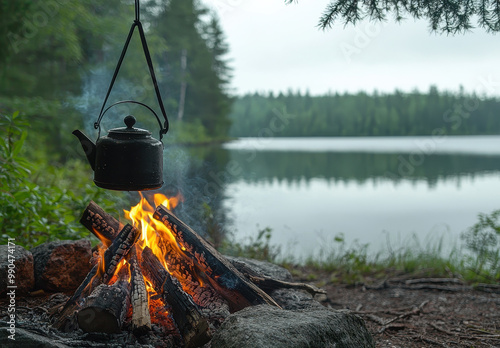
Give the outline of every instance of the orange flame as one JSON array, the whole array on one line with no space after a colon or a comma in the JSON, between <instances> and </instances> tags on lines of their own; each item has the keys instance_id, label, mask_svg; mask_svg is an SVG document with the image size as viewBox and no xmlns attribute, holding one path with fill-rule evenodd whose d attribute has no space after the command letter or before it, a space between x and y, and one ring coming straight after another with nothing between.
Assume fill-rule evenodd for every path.
<instances>
[{"instance_id":1,"label":"orange flame","mask_svg":"<svg viewBox=\"0 0 500 348\"><path fill-rule=\"evenodd\" d=\"M165 261L165 254L161 247L163 243L171 243L176 246L175 237L167 227L161 222L153 218L156 206L162 204L168 209L174 209L183 198L180 194L174 197L169 198L164 195L159 193L154 195L154 202L155 206L154 208L140 192L141 198L139 203L131 208L130 211L124 210L125 216L131 220L134 227L138 228L141 232L141 236L136 244L142 249L149 247L162 263L164 267L168 270L168 266Z\"/></svg>"},{"instance_id":2,"label":"orange flame","mask_svg":"<svg viewBox=\"0 0 500 348\"><path fill-rule=\"evenodd\" d=\"M188 283L184 283L184 277L191 278L185 274L180 274L179 269L174 272L170 271L166 260L172 260L170 255L165 253L170 252L185 256L184 252L185 248L179 246L173 233L163 222L157 220L153 217L156 207L161 204L170 210L174 209L179 203L183 201L183 197L179 194L174 197L168 197L162 194L155 194L151 203L140 193L141 198L138 204L134 206L129 210L124 210L125 217L131 220L132 225L141 232L139 239L136 243L138 259L140 259L142 251L145 247L149 247L168 272L177 278L185 291L189 292L189 287ZM164 309L163 300L159 297L150 281L144 277L150 310L153 322L166 322L171 319L168 318L168 313ZM123 259L115 271L115 277L122 267L130 265ZM193 276L198 282L199 286L203 286L203 280L196 275ZM129 281L130 283L131 274L130 269L128 269Z\"/></svg>"}]
</instances>

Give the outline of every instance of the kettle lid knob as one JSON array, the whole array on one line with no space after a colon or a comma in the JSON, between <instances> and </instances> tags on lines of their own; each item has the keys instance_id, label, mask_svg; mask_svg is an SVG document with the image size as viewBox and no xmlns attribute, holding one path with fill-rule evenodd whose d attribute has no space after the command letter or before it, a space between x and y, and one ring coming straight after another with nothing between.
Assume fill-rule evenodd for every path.
<instances>
[{"instance_id":1,"label":"kettle lid knob","mask_svg":"<svg viewBox=\"0 0 500 348\"><path fill-rule=\"evenodd\" d=\"M136 120L134 116L130 115L124 118L124 122L127 127L127 129L132 129L136 122Z\"/></svg>"}]
</instances>

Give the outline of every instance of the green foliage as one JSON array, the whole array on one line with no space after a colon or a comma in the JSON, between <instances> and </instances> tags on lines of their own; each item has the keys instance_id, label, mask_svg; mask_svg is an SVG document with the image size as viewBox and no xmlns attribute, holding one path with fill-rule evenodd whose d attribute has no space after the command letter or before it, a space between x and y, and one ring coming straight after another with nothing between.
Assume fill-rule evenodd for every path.
<instances>
[{"instance_id":1,"label":"green foliage","mask_svg":"<svg viewBox=\"0 0 500 348\"><path fill-rule=\"evenodd\" d=\"M28 135L27 128L28 122L16 111L12 116L0 114L0 235L15 238L17 243L26 247L32 247L48 240L61 239L73 239L82 237L89 234L77 223L81 213L91 199L97 200L105 206L110 207L120 203L119 199L106 197L107 193L95 190L90 184L82 184L86 174L82 171L82 164L76 161L63 167L37 166L27 159L24 154L25 141Z\"/></svg>"},{"instance_id":2,"label":"green foliage","mask_svg":"<svg viewBox=\"0 0 500 348\"><path fill-rule=\"evenodd\" d=\"M6 62L12 53L14 43L13 41L16 35L23 31L23 23L18 19L21 18L28 13L31 13L35 3L33 0L22 0L14 1L2 0L0 3L0 66Z\"/></svg>"},{"instance_id":3,"label":"green foliage","mask_svg":"<svg viewBox=\"0 0 500 348\"><path fill-rule=\"evenodd\" d=\"M271 93L267 96L258 94L246 95L235 100L230 117L233 123L230 134L235 137L248 136L256 137L261 136L289 137L312 136L328 137L333 136L395 136L418 135L450 135L495 134L495 130L500 129L500 119L497 115L498 101L493 98L481 98L474 94L468 95L461 91L457 94L438 91L436 87L431 87L428 93L413 92L403 93L397 90L391 94L380 94L376 92L371 95L363 92L355 94L334 94L319 96L289 92L275 96Z\"/></svg>"},{"instance_id":4,"label":"green foliage","mask_svg":"<svg viewBox=\"0 0 500 348\"><path fill-rule=\"evenodd\" d=\"M237 241L232 238L227 239L222 243L222 247L220 249L222 253L233 256L244 257L272 262L276 261L281 252L281 248L271 244L272 230L268 227L259 230L256 237L250 237L242 241Z\"/></svg>"},{"instance_id":5,"label":"green foliage","mask_svg":"<svg viewBox=\"0 0 500 348\"><path fill-rule=\"evenodd\" d=\"M477 19L477 25L484 28L490 32L496 32L500 30L500 2L491 0L471 0L467 1L459 0L385 0L363 1L341 0L332 0L325 10L320 20L319 25L322 29L331 28L336 21L343 19L345 24L355 24L366 17L372 20L385 21L391 13L397 22L408 16L416 19L423 18L428 19L431 30L449 34L461 33L473 28L471 21ZM285 0L286 3L291 3L296 0Z\"/></svg>"},{"instance_id":6,"label":"green foliage","mask_svg":"<svg viewBox=\"0 0 500 348\"><path fill-rule=\"evenodd\" d=\"M480 214L478 218L478 222L466 231L461 237L468 252L465 257L464 262L468 272L479 280L483 278L491 280L500 280L500 209L489 214Z\"/></svg>"},{"instance_id":7,"label":"green foliage","mask_svg":"<svg viewBox=\"0 0 500 348\"><path fill-rule=\"evenodd\" d=\"M167 143L172 144L201 144L213 140L213 138L208 135L205 127L202 125L200 119L189 122L172 121L170 125L171 130L166 138Z\"/></svg>"}]
</instances>

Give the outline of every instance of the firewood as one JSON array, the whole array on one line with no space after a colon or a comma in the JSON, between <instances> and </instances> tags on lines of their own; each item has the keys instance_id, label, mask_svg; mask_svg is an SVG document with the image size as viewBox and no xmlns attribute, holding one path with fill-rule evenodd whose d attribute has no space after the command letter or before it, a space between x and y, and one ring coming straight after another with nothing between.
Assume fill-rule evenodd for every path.
<instances>
[{"instance_id":1,"label":"firewood","mask_svg":"<svg viewBox=\"0 0 500 348\"><path fill-rule=\"evenodd\" d=\"M126 224L105 252L103 257L100 261L98 265L94 266L85 279L73 295L66 303L58 319L53 326L58 329L65 331L73 330L74 326L73 315L78 306L78 301L83 298L89 295L96 287L102 283L107 284L115 272L119 263L132 247L140 235L139 231L129 224Z\"/></svg>"},{"instance_id":2,"label":"firewood","mask_svg":"<svg viewBox=\"0 0 500 348\"><path fill-rule=\"evenodd\" d=\"M115 333L119 333L130 305L130 285L128 281L128 272L125 272L125 276L118 276L119 280L112 285L101 284L92 292L90 296L86 297L81 309L77 312L77 318L79 326L84 332Z\"/></svg>"},{"instance_id":3,"label":"firewood","mask_svg":"<svg viewBox=\"0 0 500 348\"><path fill-rule=\"evenodd\" d=\"M115 272L117 267L119 263L126 255L134 245L140 235L140 231L129 224L126 224L123 228L106 251L105 251L103 259L104 265L104 271L102 275L102 279L104 283L107 283Z\"/></svg>"},{"instance_id":4,"label":"firewood","mask_svg":"<svg viewBox=\"0 0 500 348\"><path fill-rule=\"evenodd\" d=\"M123 226L121 223L113 217L107 213L92 200L85 209L81 218L80 223L96 236L108 248Z\"/></svg>"},{"instance_id":5,"label":"firewood","mask_svg":"<svg viewBox=\"0 0 500 348\"><path fill-rule=\"evenodd\" d=\"M211 283L221 294L228 302L232 311L237 311L251 305L263 304L267 303L273 306L280 307L269 295L248 280L221 254L193 230L183 222L163 205L159 205L154 214L154 218L163 222L166 226L170 228L175 237L177 242L188 256L192 258L197 265L207 276Z\"/></svg>"},{"instance_id":6,"label":"firewood","mask_svg":"<svg viewBox=\"0 0 500 348\"><path fill-rule=\"evenodd\" d=\"M308 292L313 296L320 294L326 294L326 291L317 287L313 285L301 283L291 282L276 279L263 275L259 274L253 270L243 262L231 261L231 264L239 271L249 280L263 290L269 293L274 290L286 288L287 289L293 289L304 290Z\"/></svg>"},{"instance_id":7,"label":"firewood","mask_svg":"<svg viewBox=\"0 0 500 348\"><path fill-rule=\"evenodd\" d=\"M216 291L212 291L207 287L200 288L200 284L195 274L199 276L200 271L193 261L180 254L177 247L172 245L169 240L159 239L159 247L161 248L170 273L181 282L182 286L196 295L192 297L197 305L205 308L209 307L213 310L218 304L222 307L226 307L225 300L215 295ZM111 241L116 237L114 229L107 228L120 225L119 221L109 214L108 214L94 202L90 202L83 215L81 222L88 230L100 238L105 235ZM97 216L97 220L93 223L92 217Z\"/></svg>"},{"instance_id":8,"label":"firewood","mask_svg":"<svg viewBox=\"0 0 500 348\"><path fill-rule=\"evenodd\" d=\"M142 335L151 330L151 320L148 301L148 296L142 272L137 260L136 250L138 246L135 246L132 250L128 259L130 265L131 281L131 290L132 316L131 323L134 334L138 336Z\"/></svg>"},{"instance_id":9,"label":"firewood","mask_svg":"<svg viewBox=\"0 0 500 348\"><path fill-rule=\"evenodd\" d=\"M144 273L153 286L156 292L162 296L165 304L168 304L171 308L173 318L179 330L184 341L185 347L199 347L211 340L211 335L207 321L202 316L197 306L193 301L190 295L183 291L177 279L173 278L170 274L164 267L148 246L142 251L141 266Z\"/></svg>"},{"instance_id":10,"label":"firewood","mask_svg":"<svg viewBox=\"0 0 500 348\"><path fill-rule=\"evenodd\" d=\"M84 291L86 295L92 290L99 284L101 283L99 279L96 275L98 269L98 265L95 265L87 275L84 280L74 293L72 297L68 300L62 309L56 321L54 322L53 327L62 331L67 332L71 331L77 328L76 317L74 316L75 312L78 307L77 301L84 297Z\"/></svg>"}]
</instances>

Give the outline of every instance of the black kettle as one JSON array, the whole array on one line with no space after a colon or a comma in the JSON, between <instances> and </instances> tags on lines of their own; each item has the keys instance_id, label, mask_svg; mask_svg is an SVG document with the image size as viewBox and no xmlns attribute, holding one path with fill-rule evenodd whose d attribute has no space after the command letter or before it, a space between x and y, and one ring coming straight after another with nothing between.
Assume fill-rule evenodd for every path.
<instances>
[{"instance_id":1,"label":"black kettle","mask_svg":"<svg viewBox=\"0 0 500 348\"><path fill-rule=\"evenodd\" d=\"M136 120L133 116L126 116L124 120L126 127L116 128L109 130L108 135L98 138L95 144L83 133L79 130L72 131L74 135L78 137L84 150L90 165L94 171L94 181L97 186L106 189L126 191L140 191L160 188L163 184L163 146L162 142L152 137L150 131L134 127Z\"/></svg>"},{"instance_id":2,"label":"black kettle","mask_svg":"<svg viewBox=\"0 0 500 348\"><path fill-rule=\"evenodd\" d=\"M117 65L97 120L94 124L94 128L99 132L97 140L95 144L79 130L72 131L74 135L78 137L94 172L94 181L97 186L107 189L126 191L137 191L157 189L163 185L163 151L162 136L167 133L169 126L167 117L158 86L144 32L139 16L139 0L135 0L135 19L132 25ZM143 49L160 109L164 118L164 125L152 108L140 102L128 100L117 102L105 109L107 101L125 56L128 47L136 27L138 28ZM133 116L127 116L124 120L126 127L111 129L107 136L100 137L100 123L103 116L111 107L123 103L131 103L138 104L146 108L154 114L160 126L159 141L152 137L150 131L133 127L136 121Z\"/></svg>"}]
</instances>

